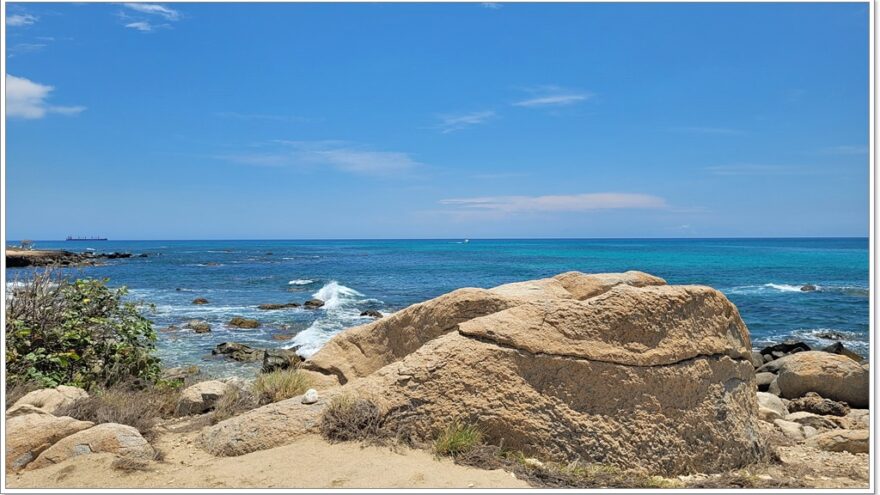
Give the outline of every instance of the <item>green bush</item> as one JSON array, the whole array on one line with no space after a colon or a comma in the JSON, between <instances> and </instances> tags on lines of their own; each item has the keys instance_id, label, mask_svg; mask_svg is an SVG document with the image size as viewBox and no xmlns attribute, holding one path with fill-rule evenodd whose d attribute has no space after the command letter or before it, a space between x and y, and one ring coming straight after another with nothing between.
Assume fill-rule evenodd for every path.
<instances>
[{"instance_id":1,"label":"green bush","mask_svg":"<svg viewBox=\"0 0 880 495\"><path fill-rule=\"evenodd\" d=\"M7 386L22 383L33 382L45 387L52 387L63 384L78 386L88 389L97 386L105 387L124 382L146 383L155 381L160 374L159 360L155 355L156 335L149 320L140 314L134 304L122 301L126 288L111 289L106 286L107 280L81 279L73 281L52 271L34 272L33 277L22 282L17 281L6 296L6 362Z\"/></svg>"}]
</instances>

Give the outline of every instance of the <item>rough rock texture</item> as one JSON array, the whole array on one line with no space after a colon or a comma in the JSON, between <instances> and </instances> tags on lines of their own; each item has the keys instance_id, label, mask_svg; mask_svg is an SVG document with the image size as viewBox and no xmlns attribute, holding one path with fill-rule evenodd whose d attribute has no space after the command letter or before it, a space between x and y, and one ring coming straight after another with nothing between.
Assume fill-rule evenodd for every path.
<instances>
[{"instance_id":1,"label":"rough rock texture","mask_svg":"<svg viewBox=\"0 0 880 495\"><path fill-rule=\"evenodd\" d=\"M227 325L230 327L242 329L253 329L258 328L262 325L258 320L236 316L231 318Z\"/></svg>"},{"instance_id":2,"label":"rough rock texture","mask_svg":"<svg viewBox=\"0 0 880 495\"><path fill-rule=\"evenodd\" d=\"M774 411L784 418L789 412L785 404L776 396L772 394L758 391L756 395L759 407L766 408Z\"/></svg>"},{"instance_id":3,"label":"rough rock texture","mask_svg":"<svg viewBox=\"0 0 880 495\"><path fill-rule=\"evenodd\" d=\"M842 402L834 401L822 397L818 394L814 392L809 392L803 397L789 401L788 408L790 412L805 411L820 415L845 416L850 413L850 409L848 405Z\"/></svg>"},{"instance_id":4,"label":"rough rock texture","mask_svg":"<svg viewBox=\"0 0 880 495\"><path fill-rule=\"evenodd\" d=\"M836 429L839 425L834 421L826 417L803 411L800 411L789 414L785 419L789 421L795 422L805 426L810 426L818 430Z\"/></svg>"},{"instance_id":5,"label":"rough rock texture","mask_svg":"<svg viewBox=\"0 0 880 495\"><path fill-rule=\"evenodd\" d=\"M25 404L30 404L47 412L53 414L62 407L70 404L79 399L88 398L88 393L83 389L76 387L62 385L57 387L37 390L30 392L14 403L13 407Z\"/></svg>"},{"instance_id":6,"label":"rough rock texture","mask_svg":"<svg viewBox=\"0 0 880 495\"><path fill-rule=\"evenodd\" d=\"M816 431L815 429L795 422L781 419L776 419L772 423L777 426L787 438L797 442L805 440L809 436L815 435Z\"/></svg>"},{"instance_id":7,"label":"rough rock texture","mask_svg":"<svg viewBox=\"0 0 880 495\"><path fill-rule=\"evenodd\" d=\"M636 271L620 274L600 274L588 275L577 272L564 273L552 278L503 285L492 289L464 288L412 306L368 324L352 328L334 337L317 353L303 363L303 369L334 378L340 383L366 376L386 365L397 361L410 354L429 341L457 329L460 323L487 315L531 301L562 299L582 300L602 293L617 285L645 286L666 284L662 279Z\"/></svg>"},{"instance_id":8,"label":"rough rock texture","mask_svg":"<svg viewBox=\"0 0 880 495\"><path fill-rule=\"evenodd\" d=\"M177 405L177 415L184 416L194 414L201 414L213 409L219 399L228 392L231 386L221 381L213 380L200 382L188 387L181 392Z\"/></svg>"},{"instance_id":9,"label":"rough rock texture","mask_svg":"<svg viewBox=\"0 0 880 495\"><path fill-rule=\"evenodd\" d=\"M869 452L869 430L843 430L840 429L823 432L807 440L807 445L823 450L834 452L846 451L855 454Z\"/></svg>"},{"instance_id":10,"label":"rough rock texture","mask_svg":"<svg viewBox=\"0 0 880 495\"><path fill-rule=\"evenodd\" d=\"M61 439L82 430L92 427L93 423L85 421L79 421L70 417L58 417L48 414L29 414L7 418L6 424L6 470L20 470L36 459L38 455Z\"/></svg>"},{"instance_id":11,"label":"rough rock texture","mask_svg":"<svg viewBox=\"0 0 880 495\"><path fill-rule=\"evenodd\" d=\"M334 394L324 392L314 403L304 404L302 395L255 409L234 417L202 430L198 438L199 445L212 454L219 456L234 456L271 448L288 443L291 438L306 433L313 433L318 431L321 413L324 407Z\"/></svg>"},{"instance_id":12,"label":"rough rock texture","mask_svg":"<svg viewBox=\"0 0 880 495\"><path fill-rule=\"evenodd\" d=\"M863 408L869 405L869 372L853 360L846 356L818 351L805 351L789 355L762 366L758 371L777 371L777 381L782 397L792 399L802 397L808 392L815 392L824 397L834 400L846 402L852 407Z\"/></svg>"},{"instance_id":13,"label":"rough rock texture","mask_svg":"<svg viewBox=\"0 0 880 495\"><path fill-rule=\"evenodd\" d=\"M192 330L196 333L206 333L211 331L211 326L208 322L201 320L197 320L193 319L186 322L183 326L183 328Z\"/></svg>"},{"instance_id":14,"label":"rough rock texture","mask_svg":"<svg viewBox=\"0 0 880 495\"><path fill-rule=\"evenodd\" d=\"M18 416L22 416L24 415L31 414L52 415L43 409L37 407L30 404L19 404L13 406L6 410L5 415L7 419Z\"/></svg>"},{"instance_id":15,"label":"rough rock texture","mask_svg":"<svg viewBox=\"0 0 880 495\"><path fill-rule=\"evenodd\" d=\"M150 460L154 458L156 452L134 427L113 423L104 423L78 432L64 438L42 452L37 459L28 465L26 469L36 469L55 464L75 456L97 453L111 453L124 457Z\"/></svg>"},{"instance_id":16,"label":"rough rock texture","mask_svg":"<svg viewBox=\"0 0 880 495\"><path fill-rule=\"evenodd\" d=\"M425 439L458 415L477 422L492 443L544 457L644 468L657 473L709 472L741 466L760 459L764 450L758 431L754 375L748 333L734 306L719 292L704 286L615 286L582 302L574 298L534 299L496 313L458 324L458 330L431 340L407 357L343 388L374 399L387 414L386 420L391 428L410 427L412 436ZM540 290L547 292L555 285L547 282Z\"/></svg>"}]
</instances>

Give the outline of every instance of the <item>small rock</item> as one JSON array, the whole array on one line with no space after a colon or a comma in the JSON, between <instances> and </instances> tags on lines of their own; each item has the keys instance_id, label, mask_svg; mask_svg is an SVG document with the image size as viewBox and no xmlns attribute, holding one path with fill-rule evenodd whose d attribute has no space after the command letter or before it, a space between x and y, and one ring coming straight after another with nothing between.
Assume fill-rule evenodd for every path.
<instances>
[{"instance_id":1,"label":"small rock","mask_svg":"<svg viewBox=\"0 0 880 495\"><path fill-rule=\"evenodd\" d=\"M788 411L785 405L780 398L772 394L764 392L756 392L759 407L770 409L778 413L781 417L788 416Z\"/></svg>"},{"instance_id":2,"label":"small rock","mask_svg":"<svg viewBox=\"0 0 880 495\"><path fill-rule=\"evenodd\" d=\"M751 354L751 359L752 363L755 368L758 368L764 364L764 359L761 353L756 351L752 351Z\"/></svg>"},{"instance_id":3,"label":"small rock","mask_svg":"<svg viewBox=\"0 0 880 495\"><path fill-rule=\"evenodd\" d=\"M192 304L197 305L204 305L209 303L209 301L205 298L200 297L195 299L192 302Z\"/></svg>"},{"instance_id":4,"label":"small rock","mask_svg":"<svg viewBox=\"0 0 880 495\"><path fill-rule=\"evenodd\" d=\"M258 306L258 309L263 310L276 310L294 308L300 307L300 304L295 302L290 303L274 304L262 304Z\"/></svg>"},{"instance_id":5,"label":"small rock","mask_svg":"<svg viewBox=\"0 0 880 495\"><path fill-rule=\"evenodd\" d=\"M260 327L261 323L257 320L236 316L231 319L228 323L229 326L237 328L246 329L254 329Z\"/></svg>"},{"instance_id":6,"label":"small rock","mask_svg":"<svg viewBox=\"0 0 880 495\"><path fill-rule=\"evenodd\" d=\"M786 437L794 441L799 442L806 439L806 433L803 426L797 423L780 419L773 420L773 422L782 432Z\"/></svg>"},{"instance_id":7,"label":"small rock","mask_svg":"<svg viewBox=\"0 0 880 495\"><path fill-rule=\"evenodd\" d=\"M841 340L848 340L844 334L837 332L822 332L815 335L817 338L840 341Z\"/></svg>"},{"instance_id":8,"label":"small rock","mask_svg":"<svg viewBox=\"0 0 880 495\"><path fill-rule=\"evenodd\" d=\"M310 309L316 309L321 307L324 306L325 302L319 299L312 299L305 301L304 306L305 308Z\"/></svg>"},{"instance_id":9,"label":"small rock","mask_svg":"<svg viewBox=\"0 0 880 495\"><path fill-rule=\"evenodd\" d=\"M6 442L5 449L6 470L18 470L23 468L34 460L46 449L60 440L77 432L94 426L93 422L79 421L69 417L57 417L50 414L28 414L9 418L5 425Z\"/></svg>"},{"instance_id":10,"label":"small rock","mask_svg":"<svg viewBox=\"0 0 880 495\"><path fill-rule=\"evenodd\" d=\"M766 422L771 423L778 419L783 419L781 414L776 410L765 407L759 406L758 411L758 415L759 419Z\"/></svg>"},{"instance_id":11,"label":"small rock","mask_svg":"<svg viewBox=\"0 0 880 495\"><path fill-rule=\"evenodd\" d=\"M211 331L211 325L207 322L203 320L188 320L183 326L183 328L192 330L196 333L206 333Z\"/></svg>"},{"instance_id":12,"label":"small rock","mask_svg":"<svg viewBox=\"0 0 880 495\"><path fill-rule=\"evenodd\" d=\"M166 327L160 329L157 331L164 333L175 332L179 330L179 326L178 328L177 326L172 324Z\"/></svg>"},{"instance_id":13,"label":"small rock","mask_svg":"<svg viewBox=\"0 0 880 495\"><path fill-rule=\"evenodd\" d=\"M383 316L381 312L374 310L367 310L360 313L360 317L365 317L382 318Z\"/></svg>"},{"instance_id":14,"label":"small rock","mask_svg":"<svg viewBox=\"0 0 880 495\"><path fill-rule=\"evenodd\" d=\"M790 341L763 348L760 352L763 355L771 355L778 359L779 358L790 354L812 350L806 343L797 341Z\"/></svg>"},{"instance_id":15,"label":"small rock","mask_svg":"<svg viewBox=\"0 0 880 495\"><path fill-rule=\"evenodd\" d=\"M814 285L810 284L806 284L800 288L800 291L805 292L809 292L816 291L817 287Z\"/></svg>"},{"instance_id":16,"label":"small rock","mask_svg":"<svg viewBox=\"0 0 880 495\"><path fill-rule=\"evenodd\" d=\"M846 416L850 411L850 407L844 403L824 398L814 392L809 392L803 397L791 400L788 405L790 412L804 411L824 416Z\"/></svg>"},{"instance_id":17,"label":"small rock","mask_svg":"<svg viewBox=\"0 0 880 495\"><path fill-rule=\"evenodd\" d=\"M772 382L776 377L773 373L765 372L756 373L756 381L758 391L766 392Z\"/></svg>"},{"instance_id":18,"label":"small rock","mask_svg":"<svg viewBox=\"0 0 880 495\"><path fill-rule=\"evenodd\" d=\"M197 366L193 365L192 366L168 368L163 370L161 377L166 380L182 382L186 380L186 378L199 375L201 372Z\"/></svg>"},{"instance_id":19,"label":"small rock","mask_svg":"<svg viewBox=\"0 0 880 495\"><path fill-rule=\"evenodd\" d=\"M312 404L317 402L319 398L318 393L315 389L309 389L302 395L302 404Z\"/></svg>"}]
</instances>

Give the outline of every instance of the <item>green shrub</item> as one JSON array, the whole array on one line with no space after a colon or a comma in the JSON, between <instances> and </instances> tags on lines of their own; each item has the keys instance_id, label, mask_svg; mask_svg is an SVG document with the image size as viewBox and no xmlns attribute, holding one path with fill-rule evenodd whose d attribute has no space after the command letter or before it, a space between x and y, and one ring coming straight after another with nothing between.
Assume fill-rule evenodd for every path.
<instances>
[{"instance_id":1,"label":"green shrub","mask_svg":"<svg viewBox=\"0 0 880 495\"><path fill-rule=\"evenodd\" d=\"M454 457L467 452L479 445L483 443L483 433L476 425L463 422L456 418L448 425L439 432L433 444L433 450L436 455L443 456L452 456Z\"/></svg>"},{"instance_id":2,"label":"green shrub","mask_svg":"<svg viewBox=\"0 0 880 495\"><path fill-rule=\"evenodd\" d=\"M264 404L276 402L297 396L303 394L309 387L311 383L307 376L296 369L288 369L286 370L278 370L258 375L252 386L252 392L257 396L260 403Z\"/></svg>"},{"instance_id":3,"label":"green shrub","mask_svg":"<svg viewBox=\"0 0 880 495\"><path fill-rule=\"evenodd\" d=\"M6 346L6 369L8 386L32 381L44 387L52 387L62 384L78 386L88 389L94 386L109 386L122 382L153 382L159 374L159 359L154 355L156 335L149 321L139 313L134 304L122 301L126 288L112 289L106 286L107 280L81 279L73 281L48 270L34 273L32 278L15 284L7 295Z\"/></svg>"}]
</instances>

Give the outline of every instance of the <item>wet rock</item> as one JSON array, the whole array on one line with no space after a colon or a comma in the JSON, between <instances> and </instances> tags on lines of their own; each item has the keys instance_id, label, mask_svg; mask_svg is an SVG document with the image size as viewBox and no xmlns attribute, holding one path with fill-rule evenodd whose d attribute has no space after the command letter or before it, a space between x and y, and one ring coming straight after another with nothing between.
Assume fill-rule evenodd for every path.
<instances>
[{"instance_id":1,"label":"wet rock","mask_svg":"<svg viewBox=\"0 0 880 495\"><path fill-rule=\"evenodd\" d=\"M302 360L293 350L283 349L265 349L263 353L262 366L261 371L265 373L297 367Z\"/></svg>"},{"instance_id":2,"label":"wet rock","mask_svg":"<svg viewBox=\"0 0 880 495\"><path fill-rule=\"evenodd\" d=\"M212 355L223 355L240 362L250 362L262 360L263 354L263 349L254 348L244 344L233 342L225 342L217 345L212 351Z\"/></svg>"},{"instance_id":3,"label":"wet rock","mask_svg":"<svg viewBox=\"0 0 880 495\"><path fill-rule=\"evenodd\" d=\"M245 329L253 329L258 328L262 325L258 320L236 316L231 319L228 323L228 326L236 328Z\"/></svg>"},{"instance_id":4,"label":"wet rock","mask_svg":"<svg viewBox=\"0 0 880 495\"><path fill-rule=\"evenodd\" d=\"M374 310L366 310L360 313L361 318L362 317L382 318L383 316L381 312Z\"/></svg>"},{"instance_id":5,"label":"wet rock","mask_svg":"<svg viewBox=\"0 0 880 495\"><path fill-rule=\"evenodd\" d=\"M173 325L173 324L166 327L161 328L157 331L164 333L167 333L179 331L181 329L175 325Z\"/></svg>"},{"instance_id":6,"label":"wet rock","mask_svg":"<svg viewBox=\"0 0 880 495\"><path fill-rule=\"evenodd\" d=\"M200 298L195 298L192 302L192 304L197 305L204 305L209 303L209 302L206 298L198 297Z\"/></svg>"},{"instance_id":7,"label":"wet rock","mask_svg":"<svg viewBox=\"0 0 880 495\"><path fill-rule=\"evenodd\" d=\"M294 334L273 334L271 338L276 341L288 341L294 337Z\"/></svg>"},{"instance_id":8,"label":"wet rock","mask_svg":"<svg viewBox=\"0 0 880 495\"><path fill-rule=\"evenodd\" d=\"M258 306L258 309L263 310L277 310L295 308L302 306L300 304L295 302L290 303L272 304L262 304Z\"/></svg>"},{"instance_id":9,"label":"wet rock","mask_svg":"<svg viewBox=\"0 0 880 495\"><path fill-rule=\"evenodd\" d=\"M192 330L196 333L206 333L211 331L211 325L207 322L203 320L188 320L183 326L183 328Z\"/></svg>"},{"instance_id":10,"label":"wet rock","mask_svg":"<svg viewBox=\"0 0 880 495\"><path fill-rule=\"evenodd\" d=\"M312 299L305 301L304 306L305 308L310 309L316 309L321 307L324 306L325 302L319 299Z\"/></svg>"},{"instance_id":11,"label":"wet rock","mask_svg":"<svg viewBox=\"0 0 880 495\"><path fill-rule=\"evenodd\" d=\"M818 338L832 340L847 340L847 338L844 334L837 332L830 331L828 332L823 332L816 334L817 339Z\"/></svg>"},{"instance_id":12,"label":"wet rock","mask_svg":"<svg viewBox=\"0 0 880 495\"><path fill-rule=\"evenodd\" d=\"M792 354L812 350L805 342L799 342L791 341L781 343L766 347L760 350L760 353L764 356L771 356L774 360Z\"/></svg>"},{"instance_id":13,"label":"wet rock","mask_svg":"<svg viewBox=\"0 0 880 495\"><path fill-rule=\"evenodd\" d=\"M805 292L812 292L817 290L817 286L810 284L805 284L807 285L803 285L800 289L800 291Z\"/></svg>"}]
</instances>

